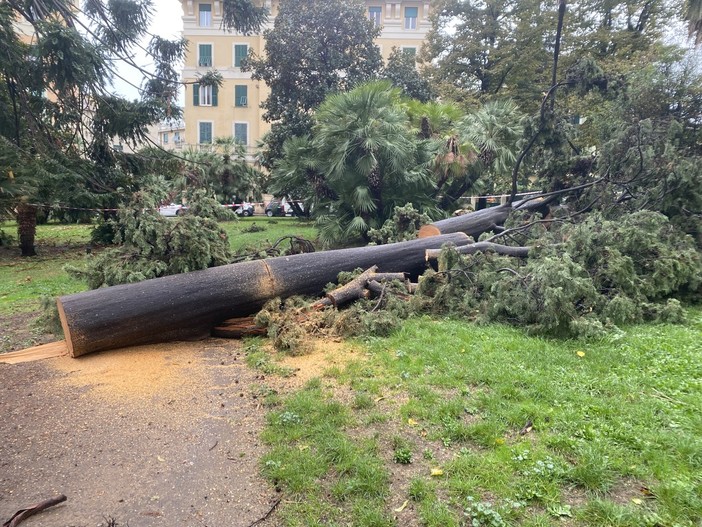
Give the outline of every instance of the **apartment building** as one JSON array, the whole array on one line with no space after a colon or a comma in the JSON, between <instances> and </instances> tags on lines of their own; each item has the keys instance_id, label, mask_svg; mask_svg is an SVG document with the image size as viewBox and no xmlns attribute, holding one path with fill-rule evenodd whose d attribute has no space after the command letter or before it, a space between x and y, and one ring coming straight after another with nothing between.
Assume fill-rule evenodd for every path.
<instances>
[{"instance_id":1,"label":"apartment building","mask_svg":"<svg viewBox=\"0 0 702 527\"><path fill-rule=\"evenodd\" d=\"M181 150L185 143L185 124L183 120L170 121L162 122L149 128L149 136L151 143L157 145L165 150Z\"/></svg>"},{"instance_id":2,"label":"apartment building","mask_svg":"<svg viewBox=\"0 0 702 527\"><path fill-rule=\"evenodd\" d=\"M245 145L250 156L254 155L257 142L271 127L262 119L263 111L260 106L268 95L268 89L264 82L252 80L250 73L241 72L241 63L251 49L259 56L264 50L264 40L262 34L246 35L222 31L221 26L222 0L182 0L184 36L189 42L182 78L188 84L186 88L184 114L185 126L184 137L185 145L208 145L217 137L230 137ZM430 3L421 1L400 1L382 2L375 0L365 0L368 18L383 29L376 42L386 60L394 46L403 49L410 53L417 53L430 27L429 16ZM199 85L195 82L198 76L212 69L217 69L222 75L224 83L219 89ZM262 0L270 15L267 27L272 28L274 18L278 13L279 0Z\"/></svg>"}]
</instances>

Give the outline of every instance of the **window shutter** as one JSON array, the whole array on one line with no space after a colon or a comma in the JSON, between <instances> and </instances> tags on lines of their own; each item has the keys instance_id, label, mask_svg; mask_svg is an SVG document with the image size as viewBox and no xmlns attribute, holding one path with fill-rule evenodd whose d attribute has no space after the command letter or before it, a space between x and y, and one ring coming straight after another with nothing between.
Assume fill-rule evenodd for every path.
<instances>
[{"instance_id":1,"label":"window shutter","mask_svg":"<svg viewBox=\"0 0 702 527\"><path fill-rule=\"evenodd\" d=\"M244 45L235 45L235 60L234 67L240 67L243 60L247 57L248 51L248 47L245 43Z\"/></svg>"},{"instance_id":2,"label":"window shutter","mask_svg":"<svg viewBox=\"0 0 702 527\"><path fill-rule=\"evenodd\" d=\"M235 85L235 106L241 107L245 107L248 103L247 98L247 85Z\"/></svg>"},{"instance_id":3,"label":"window shutter","mask_svg":"<svg viewBox=\"0 0 702 527\"><path fill-rule=\"evenodd\" d=\"M199 142L202 144L212 143L212 123L209 122L199 123L199 129L200 133Z\"/></svg>"},{"instance_id":4,"label":"window shutter","mask_svg":"<svg viewBox=\"0 0 702 527\"><path fill-rule=\"evenodd\" d=\"M199 83L195 83L194 85L193 83L193 105L195 106L199 106L199 90L200 86Z\"/></svg>"},{"instance_id":5,"label":"window shutter","mask_svg":"<svg viewBox=\"0 0 702 527\"><path fill-rule=\"evenodd\" d=\"M218 104L218 87L219 86L216 85L212 86L212 106L217 106Z\"/></svg>"},{"instance_id":6,"label":"window shutter","mask_svg":"<svg viewBox=\"0 0 702 527\"><path fill-rule=\"evenodd\" d=\"M239 144L248 145L248 123L234 123L234 134L235 142Z\"/></svg>"},{"instance_id":7,"label":"window shutter","mask_svg":"<svg viewBox=\"0 0 702 527\"><path fill-rule=\"evenodd\" d=\"M213 65L212 52L212 46L209 44L199 44L199 66L207 67L211 67Z\"/></svg>"}]
</instances>

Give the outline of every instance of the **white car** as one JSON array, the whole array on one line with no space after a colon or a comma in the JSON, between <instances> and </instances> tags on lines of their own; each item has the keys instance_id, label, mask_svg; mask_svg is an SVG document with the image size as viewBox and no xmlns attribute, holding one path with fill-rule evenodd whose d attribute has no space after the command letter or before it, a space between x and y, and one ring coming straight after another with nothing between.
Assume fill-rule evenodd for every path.
<instances>
[{"instance_id":1,"label":"white car","mask_svg":"<svg viewBox=\"0 0 702 527\"><path fill-rule=\"evenodd\" d=\"M160 206L158 210L159 214L166 217L172 217L179 216L184 213L188 208L184 206L179 204L170 203L172 204L164 205Z\"/></svg>"}]
</instances>

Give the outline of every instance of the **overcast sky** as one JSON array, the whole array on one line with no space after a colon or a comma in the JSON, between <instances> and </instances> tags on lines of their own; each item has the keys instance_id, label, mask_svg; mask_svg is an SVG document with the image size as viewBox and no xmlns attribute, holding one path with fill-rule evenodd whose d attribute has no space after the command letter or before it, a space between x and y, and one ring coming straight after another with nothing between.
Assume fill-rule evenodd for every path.
<instances>
[{"instance_id":1,"label":"overcast sky","mask_svg":"<svg viewBox=\"0 0 702 527\"><path fill-rule=\"evenodd\" d=\"M180 38L183 29L181 3L177 0L153 0L155 9L150 29L150 33L158 35L165 38L172 39ZM141 73L133 68L123 64L119 69L119 74L129 82L122 81L118 78L114 78L114 88L117 93L125 97L132 99L138 98L138 90L130 84L138 86L142 83L143 77ZM134 58L136 63L150 70L152 65L145 53L136 53ZM148 44L148 38L142 43L145 48Z\"/></svg>"}]
</instances>

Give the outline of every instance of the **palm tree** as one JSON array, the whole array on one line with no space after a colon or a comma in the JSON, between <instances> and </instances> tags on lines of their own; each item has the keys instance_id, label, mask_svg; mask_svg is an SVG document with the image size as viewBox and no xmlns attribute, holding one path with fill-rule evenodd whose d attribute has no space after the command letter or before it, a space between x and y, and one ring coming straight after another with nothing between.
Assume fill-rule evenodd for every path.
<instances>
[{"instance_id":1,"label":"palm tree","mask_svg":"<svg viewBox=\"0 0 702 527\"><path fill-rule=\"evenodd\" d=\"M420 103L416 100L408 103L410 119L421 137L435 142L435 152L431 165L431 170L434 175L436 184L435 195L444 209L455 202L445 193L446 187L455 187L458 182L464 193L474 181L469 167L476 161L476 148L469 142L464 141L459 137L456 127L457 123L464 117L464 113L452 103L442 103L436 102Z\"/></svg>"},{"instance_id":2,"label":"palm tree","mask_svg":"<svg viewBox=\"0 0 702 527\"><path fill-rule=\"evenodd\" d=\"M429 168L431 150L427 142L418 138L411 128L405 105L402 101L399 90L384 81L365 84L349 92L328 97L318 110L314 130L314 142L320 173L333 194L319 201L323 211L318 213L321 235L328 242L366 235L368 230L380 226L392 213L395 206L411 202L419 206L430 206L434 186Z\"/></svg>"},{"instance_id":3,"label":"palm tree","mask_svg":"<svg viewBox=\"0 0 702 527\"><path fill-rule=\"evenodd\" d=\"M244 146L235 142L232 137L220 137L215 139L210 149L206 151L193 149L185 151L183 156L186 160L182 169L182 176L175 181L183 193L189 189L205 189L221 203L229 203L234 197L243 198L260 194L259 183L261 176L261 172L248 164L246 160L246 150Z\"/></svg>"},{"instance_id":4,"label":"palm tree","mask_svg":"<svg viewBox=\"0 0 702 527\"><path fill-rule=\"evenodd\" d=\"M269 190L278 196L287 196L294 203L299 200L304 201L305 211L309 211L319 208L319 204L325 201L335 201L339 197L328 184L322 172L315 144L309 136L303 137L292 137L285 142L283 148L283 156L273 172L273 177Z\"/></svg>"},{"instance_id":5,"label":"palm tree","mask_svg":"<svg viewBox=\"0 0 702 527\"><path fill-rule=\"evenodd\" d=\"M516 160L518 142L522 138L524 131L524 116L519 110L517 105L512 100L501 100L487 103L475 112L465 117L458 125L459 134L465 140L474 145L478 153L478 162L474 168L483 179L487 178L498 187L506 184L510 177L512 169Z\"/></svg>"}]
</instances>

